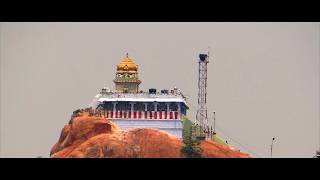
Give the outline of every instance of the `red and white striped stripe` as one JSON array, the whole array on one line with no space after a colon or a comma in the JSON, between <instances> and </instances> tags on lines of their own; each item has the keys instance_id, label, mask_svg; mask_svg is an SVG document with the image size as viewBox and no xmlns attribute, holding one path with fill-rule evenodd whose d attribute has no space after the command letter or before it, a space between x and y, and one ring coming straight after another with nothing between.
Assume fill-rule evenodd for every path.
<instances>
[{"instance_id":1,"label":"red and white striped stripe","mask_svg":"<svg viewBox=\"0 0 320 180\"><path fill-rule=\"evenodd\" d=\"M164 120L164 119L168 120L175 119L180 119L182 114L176 111L168 111L170 112L164 111L156 111L158 112L152 111L146 111L148 112L142 111L132 111L134 112L128 111L119 111L115 112L111 111L107 111L105 112L106 118L113 118L132 119L159 119Z\"/></svg>"}]
</instances>

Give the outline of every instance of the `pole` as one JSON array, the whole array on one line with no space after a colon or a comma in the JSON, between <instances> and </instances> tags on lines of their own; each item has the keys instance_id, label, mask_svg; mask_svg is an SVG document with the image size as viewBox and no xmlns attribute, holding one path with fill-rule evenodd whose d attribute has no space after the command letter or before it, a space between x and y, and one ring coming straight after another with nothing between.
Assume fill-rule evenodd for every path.
<instances>
[{"instance_id":1,"label":"pole","mask_svg":"<svg viewBox=\"0 0 320 180\"><path fill-rule=\"evenodd\" d=\"M215 134L216 133L215 124L216 119L215 118L215 112L213 112L214 114L214 129L213 133Z\"/></svg>"},{"instance_id":2,"label":"pole","mask_svg":"<svg viewBox=\"0 0 320 180\"><path fill-rule=\"evenodd\" d=\"M271 146L271 159L272 157L273 153L272 155L273 151L273 143L275 139L273 136Z\"/></svg>"},{"instance_id":3,"label":"pole","mask_svg":"<svg viewBox=\"0 0 320 180\"><path fill-rule=\"evenodd\" d=\"M271 146L271 159L272 157L272 144Z\"/></svg>"}]
</instances>

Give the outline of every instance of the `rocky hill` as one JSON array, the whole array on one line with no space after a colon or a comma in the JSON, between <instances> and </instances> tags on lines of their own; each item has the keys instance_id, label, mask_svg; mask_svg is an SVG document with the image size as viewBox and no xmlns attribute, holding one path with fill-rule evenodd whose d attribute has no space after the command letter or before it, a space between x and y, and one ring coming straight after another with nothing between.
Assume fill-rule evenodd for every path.
<instances>
[{"instance_id":1,"label":"rocky hill","mask_svg":"<svg viewBox=\"0 0 320 180\"><path fill-rule=\"evenodd\" d=\"M185 156L179 152L184 144L181 140L163 131L152 129L140 128L127 131L123 131L115 124L111 121L99 116L93 115L89 113L80 113L80 115L72 118L67 125L63 128L58 142L52 147L50 155L53 158L134 158L178 158ZM200 145L202 152L201 156L211 158L246 158L251 156L242 153L238 150L234 150L227 146L222 145L212 141L202 141Z\"/></svg>"}]
</instances>

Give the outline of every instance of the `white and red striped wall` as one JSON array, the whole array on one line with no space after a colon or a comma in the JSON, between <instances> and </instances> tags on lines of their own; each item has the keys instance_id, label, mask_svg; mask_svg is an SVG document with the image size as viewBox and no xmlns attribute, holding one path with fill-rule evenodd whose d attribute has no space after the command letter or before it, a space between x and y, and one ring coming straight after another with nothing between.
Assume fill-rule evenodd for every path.
<instances>
[{"instance_id":1,"label":"white and red striped wall","mask_svg":"<svg viewBox=\"0 0 320 180\"><path fill-rule=\"evenodd\" d=\"M170 112L164 111L132 111L134 112L128 111L119 111L115 112L111 111L105 111L105 117L111 119L147 119L151 120L155 119L162 120L176 120L181 118L181 113L180 113L177 111L168 111Z\"/></svg>"}]
</instances>

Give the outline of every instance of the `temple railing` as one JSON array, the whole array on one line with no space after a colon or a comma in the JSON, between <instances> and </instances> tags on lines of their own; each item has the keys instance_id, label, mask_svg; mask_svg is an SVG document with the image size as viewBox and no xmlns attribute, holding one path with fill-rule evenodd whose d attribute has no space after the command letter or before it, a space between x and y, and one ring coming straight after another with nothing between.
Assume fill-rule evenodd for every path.
<instances>
[{"instance_id":1,"label":"temple railing","mask_svg":"<svg viewBox=\"0 0 320 180\"><path fill-rule=\"evenodd\" d=\"M110 98L175 98L179 97L184 98L181 94L177 93L178 94L174 94L168 93L170 94L162 93L154 93L154 94L146 92L141 92L143 93L111 93L101 94L101 97Z\"/></svg>"}]
</instances>

